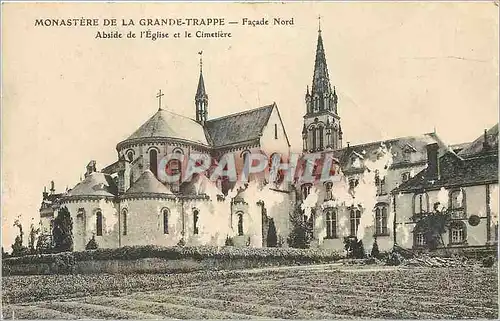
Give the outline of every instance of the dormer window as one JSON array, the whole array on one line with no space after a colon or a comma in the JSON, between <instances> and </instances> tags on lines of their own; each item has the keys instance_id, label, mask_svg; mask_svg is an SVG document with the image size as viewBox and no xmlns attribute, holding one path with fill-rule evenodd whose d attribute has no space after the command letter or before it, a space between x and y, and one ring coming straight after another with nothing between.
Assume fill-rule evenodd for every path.
<instances>
[{"instance_id":1,"label":"dormer window","mask_svg":"<svg viewBox=\"0 0 500 321\"><path fill-rule=\"evenodd\" d=\"M410 178L410 172L404 172L404 174L403 172L401 176L402 178L402 182L405 182L409 180Z\"/></svg>"},{"instance_id":2,"label":"dormer window","mask_svg":"<svg viewBox=\"0 0 500 321\"><path fill-rule=\"evenodd\" d=\"M308 196L309 195L311 190L312 184L303 184L301 188L302 194L302 198L305 200Z\"/></svg>"}]
</instances>

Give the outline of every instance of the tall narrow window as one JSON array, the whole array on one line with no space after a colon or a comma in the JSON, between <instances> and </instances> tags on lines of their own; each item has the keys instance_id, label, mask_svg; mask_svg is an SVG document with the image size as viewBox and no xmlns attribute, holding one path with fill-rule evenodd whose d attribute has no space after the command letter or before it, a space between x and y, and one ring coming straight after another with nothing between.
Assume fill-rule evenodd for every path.
<instances>
[{"instance_id":1,"label":"tall narrow window","mask_svg":"<svg viewBox=\"0 0 500 321\"><path fill-rule=\"evenodd\" d=\"M358 229L360 222L361 212L358 208L354 208L350 210L350 235L352 236L356 236L358 231Z\"/></svg>"},{"instance_id":2,"label":"tall narrow window","mask_svg":"<svg viewBox=\"0 0 500 321\"><path fill-rule=\"evenodd\" d=\"M150 161L150 170L157 178L158 174L157 152L155 149L151 149L149 153Z\"/></svg>"},{"instance_id":3,"label":"tall narrow window","mask_svg":"<svg viewBox=\"0 0 500 321\"><path fill-rule=\"evenodd\" d=\"M164 208L162 211L163 221L163 230L164 234L169 234L169 213L168 209Z\"/></svg>"},{"instance_id":4,"label":"tall narrow window","mask_svg":"<svg viewBox=\"0 0 500 321\"><path fill-rule=\"evenodd\" d=\"M274 124L274 133L275 139L278 139L278 129L277 124Z\"/></svg>"},{"instance_id":5,"label":"tall narrow window","mask_svg":"<svg viewBox=\"0 0 500 321\"><path fill-rule=\"evenodd\" d=\"M331 200L333 199L333 195L332 191L333 183L331 182L326 182L325 185L325 200Z\"/></svg>"},{"instance_id":6,"label":"tall narrow window","mask_svg":"<svg viewBox=\"0 0 500 321\"><path fill-rule=\"evenodd\" d=\"M237 214L238 220L238 235L241 236L244 234L243 229L243 213L239 213Z\"/></svg>"},{"instance_id":7,"label":"tall narrow window","mask_svg":"<svg viewBox=\"0 0 500 321\"><path fill-rule=\"evenodd\" d=\"M193 233L194 235L198 235L199 233L198 221L199 219L199 211L195 209L193 212Z\"/></svg>"},{"instance_id":8,"label":"tall narrow window","mask_svg":"<svg viewBox=\"0 0 500 321\"><path fill-rule=\"evenodd\" d=\"M380 205L376 207L375 212L375 234L378 235L387 235L387 221L388 209L387 205L383 204L385 205Z\"/></svg>"},{"instance_id":9,"label":"tall narrow window","mask_svg":"<svg viewBox=\"0 0 500 321\"><path fill-rule=\"evenodd\" d=\"M101 210L98 210L96 213L96 235L98 236L102 236L103 234L103 219Z\"/></svg>"},{"instance_id":10,"label":"tall narrow window","mask_svg":"<svg viewBox=\"0 0 500 321\"><path fill-rule=\"evenodd\" d=\"M337 238L337 210L327 210L326 213L326 230L327 238L330 239Z\"/></svg>"},{"instance_id":11,"label":"tall narrow window","mask_svg":"<svg viewBox=\"0 0 500 321\"><path fill-rule=\"evenodd\" d=\"M312 185L313 184L306 184L302 185L302 198L305 199L307 198L310 193Z\"/></svg>"},{"instance_id":12,"label":"tall narrow window","mask_svg":"<svg viewBox=\"0 0 500 321\"><path fill-rule=\"evenodd\" d=\"M249 158L250 152L248 151L244 151L243 153L242 151L243 165L243 170L245 177L248 177L248 173L250 166L249 162Z\"/></svg>"},{"instance_id":13,"label":"tall narrow window","mask_svg":"<svg viewBox=\"0 0 500 321\"><path fill-rule=\"evenodd\" d=\"M319 137L319 148L323 150L324 144L323 127L321 125L318 129L319 135L318 133Z\"/></svg>"},{"instance_id":14,"label":"tall narrow window","mask_svg":"<svg viewBox=\"0 0 500 321\"><path fill-rule=\"evenodd\" d=\"M312 128L312 149L315 150L316 150L317 146L317 132L316 128Z\"/></svg>"},{"instance_id":15,"label":"tall narrow window","mask_svg":"<svg viewBox=\"0 0 500 321\"><path fill-rule=\"evenodd\" d=\"M127 213L127 209L123 209L122 213L122 217L123 225L122 223L123 230L122 234L125 235L127 235L127 221L128 217Z\"/></svg>"}]
</instances>

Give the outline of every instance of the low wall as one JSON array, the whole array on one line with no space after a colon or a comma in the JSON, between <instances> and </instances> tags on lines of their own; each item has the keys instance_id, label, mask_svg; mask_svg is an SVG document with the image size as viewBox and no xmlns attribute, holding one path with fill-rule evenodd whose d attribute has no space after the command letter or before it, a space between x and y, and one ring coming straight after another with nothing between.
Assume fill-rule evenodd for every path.
<instances>
[{"instance_id":1,"label":"low wall","mask_svg":"<svg viewBox=\"0 0 500 321\"><path fill-rule=\"evenodd\" d=\"M327 252L315 250L254 249L247 250L226 248L222 250L218 248L212 249L189 249L182 252L168 248L131 248L127 250L130 256L123 256L123 249L76 252L70 252L55 254L28 256L2 260L2 275L65 274L83 274L104 273L121 274L144 273L180 273L207 270L227 270L271 266L326 263L337 261L341 257L334 252Z\"/></svg>"}]
</instances>

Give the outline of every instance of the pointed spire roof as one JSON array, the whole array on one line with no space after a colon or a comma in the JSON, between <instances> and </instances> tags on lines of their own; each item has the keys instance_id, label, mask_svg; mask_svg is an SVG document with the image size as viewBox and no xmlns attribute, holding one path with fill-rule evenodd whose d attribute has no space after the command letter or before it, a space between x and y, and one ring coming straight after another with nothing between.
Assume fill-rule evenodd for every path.
<instances>
[{"instance_id":1,"label":"pointed spire roof","mask_svg":"<svg viewBox=\"0 0 500 321\"><path fill-rule=\"evenodd\" d=\"M200 74L199 78L198 85L195 98L198 99L207 99L208 97L208 95L206 93L204 82L202 66L203 66L202 57L201 58L202 51L199 52L200 56Z\"/></svg>"},{"instance_id":2,"label":"pointed spire roof","mask_svg":"<svg viewBox=\"0 0 500 321\"><path fill-rule=\"evenodd\" d=\"M328 71L324 48L322 36L321 29L318 30L318 35L316 53L315 63L314 70L312 88L312 94L317 93L331 93L331 88Z\"/></svg>"}]
</instances>

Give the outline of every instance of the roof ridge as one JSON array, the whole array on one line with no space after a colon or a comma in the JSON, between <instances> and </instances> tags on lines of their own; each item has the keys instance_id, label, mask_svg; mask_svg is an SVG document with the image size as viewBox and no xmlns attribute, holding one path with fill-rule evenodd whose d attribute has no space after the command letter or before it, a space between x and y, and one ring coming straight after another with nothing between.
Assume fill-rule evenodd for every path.
<instances>
[{"instance_id":1,"label":"roof ridge","mask_svg":"<svg viewBox=\"0 0 500 321\"><path fill-rule=\"evenodd\" d=\"M223 116L220 117L207 120L207 122L210 122L215 120L219 120L240 115L248 113L262 109L272 107L274 106L274 103L267 105L250 109L249 109L239 112Z\"/></svg>"},{"instance_id":2,"label":"roof ridge","mask_svg":"<svg viewBox=\"0 0 500 321\"><path fill-rule=\"evenodd\" d=\"M438 136L434 133L430 132L431 133L425 133L417 135L409 135L393 138L385 140L380 140L372 142L368 142L355 145L350 145L349 148L365 146L369 145L373 145L379 143L386 143L400 140L405 139L418 137L427 136L432 136L436 137ZM345 147L339 150L347 149L349 147Z\"/></svg>"}]
</instances>

